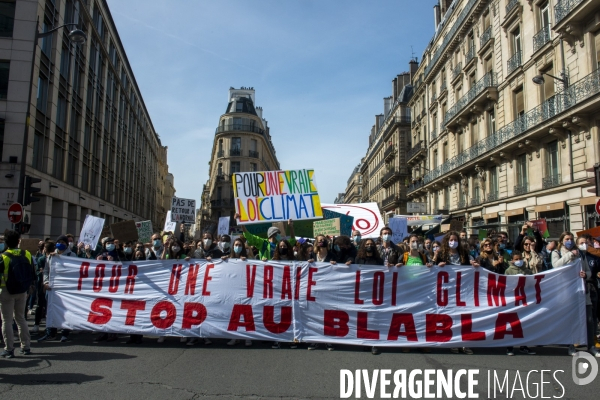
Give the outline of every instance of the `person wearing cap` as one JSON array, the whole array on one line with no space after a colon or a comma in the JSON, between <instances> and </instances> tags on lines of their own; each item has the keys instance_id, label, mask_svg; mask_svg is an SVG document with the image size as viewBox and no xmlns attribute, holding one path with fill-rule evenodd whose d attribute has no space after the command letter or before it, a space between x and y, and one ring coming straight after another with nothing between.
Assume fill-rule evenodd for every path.
<instances>
[{"instance_id":1,"label":"person wearing cap","mask_svg":"<svg viewBox=\"0 0 600 400\"><path fill-rule=\"evenodd\" d=\"M55 246L56 250L53 254L48 255L46 263L44 268L43 275L44 290L46 291L46 301L47 299L47 292L52 289L49 283L49 274L52 267L52 260L55 255L59 255L62 257L70 257L77 258L77 254L73 252L69 246L69 241L66 235L60 235L57 239ZM53 340L56 336L57 332L57 328L50 327L46 327L46 331L44 336L38 339L38 342L49 340ZM68 329L62 329L60 342L66 342L71 331Z\"/></svg>"},{"instance_id":2,"label":"person wearing cap","mask_svg":"<svg viewBox=\"0 0 600 400\"><path fill-rule=\"evenodd\" d=\"M242 226L243 235L246 239L248 244L257 248L259 255L259 259L264 261L272 259L278 242L282 239L280 230L276 227L273 226L268 229L267 235L268 239L265 239L248 232L244 224ZM296 242L292 219L288 219L288 225L290 229L290 237L287 241L292 249L296 243ZM234 217L237 221L241 217L237 212Z\"/></svg>"}]
</instances>

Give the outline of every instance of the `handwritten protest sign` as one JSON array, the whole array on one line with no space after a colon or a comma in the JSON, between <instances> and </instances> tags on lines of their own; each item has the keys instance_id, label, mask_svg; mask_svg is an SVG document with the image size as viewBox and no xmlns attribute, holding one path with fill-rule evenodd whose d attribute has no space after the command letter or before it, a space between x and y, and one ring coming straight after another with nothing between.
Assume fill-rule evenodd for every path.
<instances>
[{"instance_id":1,"label":"handwritten protest sign","mask_svg":"<svg viewBox=\"0 0 600 400\"><path fill-rule=\"evenodd\" d=\"M89 244L92 249L96 247L99 240L103 231L105 220L88 214L85 219L82 228L80 235L80 241L87 245ZM107 228L110 230L110 227Z\"/></svg>"},{"instance_id":2,"label":"handwritten protest sign","mask_svg":"<svg viewBox=\"0 0 600 400\"><path fill-rule=\"evenodd\" d=\"M416 215L418 216L410 215L394 215L394 218L404 218L407 222L407 226L411 226L432 225L440 224L443 220L443 215Z\"/></svg>"},{"instance_id":3,"label":"handwritten protest sign","mask_svg":"<svg viewBox=\"0 0 600 400\"><path fill-rule=\"evenodd\" d=\"M175 233L177 225L177 222L171 220L171 211L168 211L167 214L165 221L165 226L164 224L163 232L170 232Z\"/></svg>"},{"instance_id":4,"label":"handwritten protest sign","mask_svg":"<svg viewBox=\"0 0 600 400\"><path fill-rule=\"evenodd\" d=\"M336 212L327 209L323 209L323 219L329 219L340 218L340 235L352 236L352 228L354 221L354 217Z\"/></svg>"},{"instance_id":5,"label":"handwritten protest sign","mask_svg":"<svg viewBox=\"0 0 600 400\"><path fill-rule=\"evenodd\" d=\"M138 240L143 243L149 243L151 239L152 233L153 235L152 225L152 221L148 220L149 221L144 221L136 222L136 226L138 234Z\"/></svg>"},{"instance_id":6,"label":"handwritten protest sign","mask_svg":"<svg viewBox=\"0 0 600 400\"><path fill-rule=\"evenodd\" d=\"M328 219L316 221L313 222L313 229L315 237L319 235L330 236L340 236L340 218L335 218L333 219Z\"/></svg>"},{"instance_id":7,"label":"handwritten protest sign","mask_svg":"<svg viewBox=\"0 0 600 400\"><path fill-rule=\"evenodd\" d=\"M21 238L19 244L19 248L25 250L29 251L32 255L36 254L38 250L38 246L39 242L43 239L27 238Z\"/></svg>"},{"instance_id":8,"label":"handwritten protest sign","mask_svg":"<svg viewBox=\"0 0 600 400\"><path fill-rule=\"evenodd\" d=\"M236 212L240 215L239 224L285 221L291 219L296 220L317 219L322 218L322 211L318 192L315 181L314 170L308 169L301 170L272 171L258 172L243 172L233 173L232 178Z\"/></svg>"},{"instance_id":9,"label":"handwritten protest sign","mask_svg":"<svg viewBox=\"0 0 600 400\"><path fill-rule=\"evenodd\" d=\"M218 234L219 236L229 234L230 217L228 216L226 217L220 217L219 219L218 230Z\"/></svg>"},{"instance_id":10,"label":"handwritten protest sign","mask_svg":"<svg viewBox=\"0 0 600 400\"><path fill-rule=\"evenodd\" d=\"M375 202L370 203L350 204L323 204L322 208L350 216L354 217L353 230L359 230L363 239L370 238L377 238L381 229L385 226L377 203Z\"/></svg>"},{"instance_id":11,"label":"handwritten protest sign","mask_svg":"<svg viewBox=\"0 0 600 400\"><path fill-rule=\"evenodd\" d=\"M401 243L404 237L408 236L407 219L405 218L397 217L395 218L390 218L388 223L389 227L392 231L392 239L391 239L393 243Z\"/></svg>"},{"instance_id":12,"label":"handwritten protest sign","mask_svg":"<svg viewBox=\"0 0 600 400\"><path fill-rule=\"evenodd\" d=\"M138 233L136 225L134 220L129 220L125 221L119 222L110 225L112 233L114 238L119 240L123 243L130 241L138 241Z\"/></svg>"},{"instance_id":13,"label":"handwritten protest sign","mask_svg":"<svg viewBox=\"0 0 600 400\"><path fill-rule=\"evenodd\" d=\"M188 199L173 197L171 207L171 221L178 222L185 222L194 223L195 219L196 201L193 199Z\"/></svg>"}]
</instances>

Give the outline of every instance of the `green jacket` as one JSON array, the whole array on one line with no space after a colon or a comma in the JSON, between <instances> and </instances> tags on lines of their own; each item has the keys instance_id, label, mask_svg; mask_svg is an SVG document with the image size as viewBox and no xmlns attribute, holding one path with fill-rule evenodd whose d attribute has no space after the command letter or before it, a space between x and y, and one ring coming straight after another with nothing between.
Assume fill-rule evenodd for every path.
<instances>
[{"instance_id":1,"label":"green jacket","mask_svg":"<svg viewBox=\"0 0 600 400\"><path fill-rule=\"evenodd\" d=\"M526 267L524 263L522 267L518 267L514 265L512 261L510 262L509 263L509 267L505 270L505 275L533 275L533 274L532 270Z\"/></svg>"},{"instance_id":2,"label":"green jacket","mask_svg":"<svg viewBox=\"0 0 600 400\"><path fill-rule=\"evenodd\" d=\"M276 243L271 244L268 240L255 235L249 232L245 231L243 234L246 239L249 246L254 246L258 249L259 255L260 260L264 259L271 260L275 249ZM296 244L296 238L291 238L287 240L288 244L292 247Z\"/></svg>"}]
</instances>

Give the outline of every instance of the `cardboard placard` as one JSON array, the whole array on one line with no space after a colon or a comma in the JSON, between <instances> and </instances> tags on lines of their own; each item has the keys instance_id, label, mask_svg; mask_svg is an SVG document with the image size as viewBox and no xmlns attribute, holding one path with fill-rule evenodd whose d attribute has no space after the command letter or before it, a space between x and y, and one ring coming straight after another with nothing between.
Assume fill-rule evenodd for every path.
<instances>
[{"instance_id":1,"label":"cardboard placard","mask_svg":"<svg viewBox=\"0 0 600 400\"><path fill-rule=\"evenodd\" d=\"M353 228L354 221L354 217L326 209L323 209L323 215L324 219L329 219L340 218L340 234L351 237Z\"/></svg>"},{"instance_id":2,"label":"cardboard placard","mask_svg":"<svg viewBox=\"0 0 600 400\"><path fill-rule=\"evenodd\" d=\"M41 239L32 238L29 238L25 239L20 239L19 247L20 249L29 251L32 255L36 254L38 250L38 243L43 240Z\"/></svg>"},{"instance_id":3,"label":"cardboard placard","mask_svg":"<svg viewBox=\"0 0 600 400\"><path fill-rule=\"evenodd\" d=\"M118 239L122 243L130 241L138 241L138 231L134 220L128 220L116 223L115 223L110 226L114 239Z\"/></svg>"},{"instance_id":4,"label":"cardboard placard","mask_svg":"<svg viewBox=\"0 0 600 400\"><path fill-rule=\"evenodd\" d=\"M464 222L462 221L454 220L454 219L450 221L450 230L453 231L461 232L463 230L464 226Z\"/></svg>"},{"instance_id":5,"label":"cardboard placard","mask_svg":"<svg viewBox=\"0 0 600 400\"><path fill-rule=\"evenodd\" d=\"M188 199L173 197L172 200L170 217L172 221L177 222L183 222L194 223L195 221L196 201L193 199Z\"/></svg>"},{"instance_id":6,"label":"cardboard placard","mask_svg":"<svg viewBox=\"0 0 600 400\"><path fill-rule=\"evenodd\" d=\"M136 222L136 226L138 234L138 241L142 242L143 243L149 243L153 234L152 223L152 221L148 220L149 221L144 221Z\"/></svg>"},{"instance_id":7,"label":"cardboard placard","mask_svg":"<svg viewBox=\"0 0 600 400\"><path fill-rule=\"evenodd\" d=\"M333 219L329 219L317 221L313 221L313 233L315 237L319 235L330 236L340 236L340 218L335 218Z\"/></svg>"}]
</instances>

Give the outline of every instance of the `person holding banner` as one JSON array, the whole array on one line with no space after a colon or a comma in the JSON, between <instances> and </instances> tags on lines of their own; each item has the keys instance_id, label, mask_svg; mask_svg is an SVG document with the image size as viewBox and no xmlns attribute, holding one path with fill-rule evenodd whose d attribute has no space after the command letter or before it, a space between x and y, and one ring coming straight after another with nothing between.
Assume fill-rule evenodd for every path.
<instances>
[{"instance_id":1,"label":"person holding banner","mask_svg":"<svg viewBox=\"0 0 600 400\"><path fill-rule=\"evenodd\" d=\"M440 249L434 258L433 263L440 267L444 267L446 265L467 265L471 264L474 267L480 267L479 263L475 262L468 252L467 247L461 244L459 232L454 231L450 231L443 237ZM457 354L461 349L464 354L471 355L473 354L472 348L464 347L462 349L456 348L451 348L450 352Z\"/></svg>"},{"instance_id":2,"label":"person holding banner","mask_svg":"<svg viewBox=\"0 0 600 400\"><path fill-rule=\"evenodd\" d=\"M377 251L376 242L372 239L367 239L362 241L359 248L355 262L356 264L363 265L378 265L383 266L384 264L383 260Z\"/></svg>"},{"instance_id":3,"label":"person holding banner","mask_svg":"<svg viewBox=\"0 0 600 400\"><path fill-rule=\"evenodd\" d=\"M219 248L217 244L213 242L213 237L211 233L205 232L203 236L202 257L199 257L211 261L209 260L220 258L223 256L223 252Z\"/></svg>"},{"instance_id":4,"label":"person holding banner","mask_svg":"<svg viewBox=\"0 0 600 400\"><path fill-rule=\"evenodd\" d=\"M335 265L336 261L335 254L329 250L329 243L327 239L324 235L318 235L315 239L315 243L317 248L316 252L312 254L310 259L308 261L310 264L316 260L318 262L329 262Z\"/></svg>"},{"instance_id":5,"label":"person holding banner","mask_svg":"<svg viewBox=\"0 0 600 400\"><path fill-rule=\"evenodd\" d=\"M184 251L182 242L176 239L168 239L165 243L166 248L162 255L162 259L183 260L188 261L191 259L185 251Z\"/></svg>"},{"instance_id":6,"label":"person holding banner","mask_svg":"<svg viewBox=\"0 0 600 400\"><path fill-rule=\"evenodd\" d=\"M403 254L403 258L400 264L410 266L417 265L421 265L431 267L434 265L428 261L427 256L423 253L419 251L419 237L412 233L409 237L409 243L410 251Z\"/></svg>"},{"instance_id":7,"label":"person holding banner","mask_svg":"<svg viewBox=\"0 0 600 400\"><path fill-rule=\"evenodd\" d=\"M353 264L355 259L357 255L357 251L353 244L351 240L348 236L341 235L334 239L334 250L337 263L343 263L349 265Z\"/></svg>"},{"instance_id":8,"label":"person holding banner","mask_svg":"<svg viewBox=\"0 0 600 400\"><path fill-rule=\"evenodd\" d=\"M254 246L258 249L259 259L264 261L272 259L278 242L281 240L281 233L279 229L273 226L268 229L267 235L268 239L264 239L247 231L245 225L241 225L244 237L246 238L247 242L250 246ZM287 241L292 249L296 242L292 218L288 220L288 225L290 229L290 239ZM237 212L234 216L235 221L239 221L240 215Z\"/></svg>"},{"instance_id":9,"label":"person holding banner","mask_svg":"<svg viewBox=\"0 0 600 400\"><path fill-rule=\"evenodd\" d=\"M388 227L385 227L380 230L380 237L381 243L378 247L378 251L381 257L384 261L384 265L389 267L395 265L400 267L399 262L401 255L406 252L403 244L398 245L394 244L391 240L393 233L392 229Z\"/></svg>"},{"instance_id":10,"label":"person holding banner","mask_svg":"<svg viewBox=\"0 0 600 400\"><path fill-rule=\"evenodd\" d=\"M135 255L133 250L133 243L132 241L128 241L124 244L123 251L123 261L132 261L135 259Z\"/></svg>"},{"instance_id":11,"label":"person holding banner","mask_svg":"<svg viewBox=\"0 0 600 400\"><path fill-rule=\"evenodd\" d=\"M240 238L236 238L234 241L233 246L228 256L224 256L221 258L225 259L230 258L235 259L239 259L243 261L246 261L248 256L246 248L243 242Z\"/></svg>"}]
</instances>

